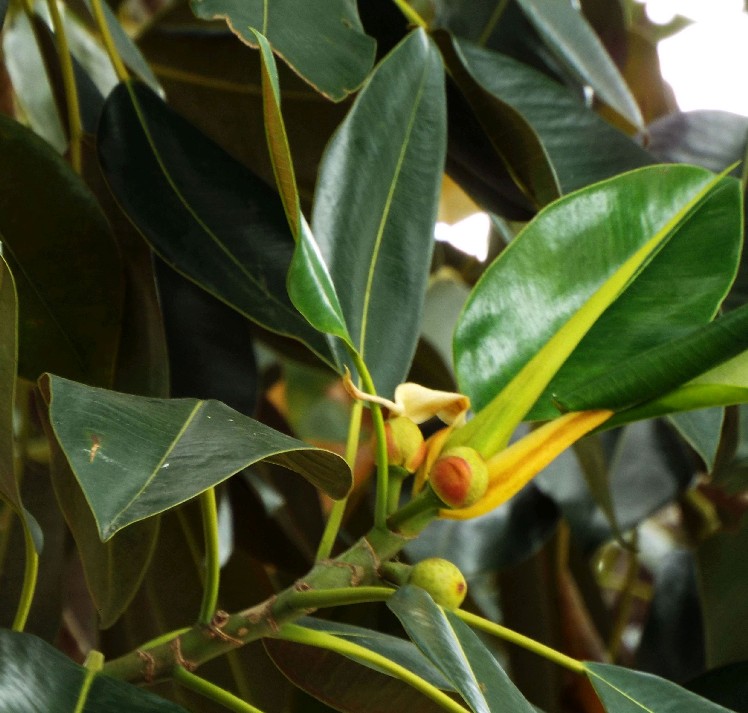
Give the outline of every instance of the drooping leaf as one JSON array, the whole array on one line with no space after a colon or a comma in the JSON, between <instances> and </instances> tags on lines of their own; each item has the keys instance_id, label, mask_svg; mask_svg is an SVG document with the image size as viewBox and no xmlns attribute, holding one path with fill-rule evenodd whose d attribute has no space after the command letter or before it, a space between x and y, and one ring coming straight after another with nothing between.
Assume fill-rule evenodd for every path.
<instances>
[{"instance_id":1,"label":"drooping leaf","mask_svg":"<svg viewBox=\"0 0 748 713\"><path fill-rule=\"evenodd\" d=\"M66 376L101 385L109 385L112 380L121 318L122 280L120 261L105 217L93 196L66 163L42 140L16 122L6 117L0 117L0 146L3 156L0 172L0 235L4 255L15 276L19 303L19 374L34 381L44 370L53 370Z\"/></svg>"},{"instance_id":2,"label":"drooping leaf","mask_svg":"<svg viewBox=\"0 0 748 713\"><path fill-rule=\"evenodd\" d=\"M120 204L153 247L167 263L252 320L273 331L296 338L328 362L332 359L327 341L293 307L286 290L286 277L294 246L278 196L258 178L174 112L144 86L122 84L107 99L98 135L99 154L105 176ZM131 189L134 183L142 187L138 192Z\"/></svg>"},{"instance_id":3,"label":"drooping leaf","mask_svg":"<svg viewBox=\"0 0 748 713\"><path fill-rule=\"evenodd\" d=\"M144 82L155 92L162 92L161 86L152 69L141 53L137 46L123 27L115 14L106 2L101 2L100 4L117 51L124 63ZM89 19L94 23L94 16L92 4L92 0L83 0L85 6L90 14Z\"/></svg>"},{"instance_id":4,"label":"drooping leaf","mask_svg":"<svg viewBox=\"0 0 748 713\"><path fill-rule=\"evenodd\" d=\"M568 89L537 70L503 54L483 48L463 40L452 40L454 50L468 74L483 91L519 114L537 136L555 174L562 193L567 193L620 173L652 163L652 158L635 142L614 128L589 109ZM526 153L525 162L542 159L542 154L533 153L533 146L514 129L511 133L494 137L502 146L512 141L521 141ZM481 103L475 107L487 121L493 121L494 132L507 121L494 105ZM520 147L508 147L508 156L516 157ZM439 34L441 44L445 41Z\"/></svg>"},{"instance_id":5,"label":"drooping leaf","mask_svg":"<svg viewBox=\"0 0 748 713\"><path fill-rule=\"evenodd\" d=\"M86 585L92 601L99 615L99 625L103 628L108 628L118 619L133 599L149 566L159 533L159 518L155 517L135 524L122 532L118 532L106 542L102 541L96 521L82 489L77 481L54 434L47 409L40 414L49 443L50 453L49 474L56 501L75 542L83 569ZM42 380L40 385L43 398L48 406L50 399L47 380Z\"/></svg>"},{"instance_id":6,"label":"drooping leaf","mask_svg":"<svg viewBox=\"0 0 748 713\"><path fill-rule=\"evenodd\" d=\"M500 445L532 407L531 418L551 418L558 413L551 401L550 394L564 390L563 383L583 383L608 364L615 365L643 349L711 320L734 275L726 266L735 265L741 231L738 208L740 198L735 185L699 168L683 166L658 166L631 172L562 198L540 213L485 272L469 299L455 333L455 360L461 390L471 397L474 408L483 410L454 436L456 440L487 439ZM678 294L677 307L660 299L664 283ZM704 225L709 225L714 242L702 240ZM641 319L641 304L647 305L647 320Z\"/></svg>"},{"instance_id":7,"label":"drooping leaf","mask_svg":"<svg viewBox=\"0 0 748 713\"><path fill-rule=\"evenodd\" d=\"M624 363L594 378L570 392L557 392L554 397L565 410L581 410L605 407L617 410L624 410L670 391L697 378L748 349L748 304L671 341L663 341L649 349L630 356Z\"/></svg>"},{"instance_id":8,"label":"drooping leaf","mask_svg":"<svg viewBox=\"0 0 748 713\"><path fill-rule=\"evenodd\" d=\"M301 210L301 206L290 148L281 111L281 99L278 75L272 51L265 37L254 31L262 57L262 85L266 134L277 185L296 244L287 279L289 295L297 308L315 328L322 332L337 336L350 345L350 339L336 291L318 245Z\"/></svg>"},{"instance_id":9,"label":"drooping leaf","mask_svg":"<svg viewBox=\"0 0 748 713\"><path fill-rule=\"evenodd\" d=\"M443 674L476 713L490 713L509 710L518 713L534 713L533 707L522 695L480 640L469 628L452 613L446 612L436 605L426 592L416 587L406 585L388 600L387 605L397 616L411 639Z\"/></svg>"},{"instance_id":10,"label":"drooping leaf","mask_svg":"<svg viewBox=\"0 0 748 713\"><path fill-rule=\"evenodd\" d=\"M366 77L374 61L375 41L363 32L355 4L347 0L311 0L301 3L288 0L192 0L193 12L202 19L225 19L232 30L242 41L252 46L257 46L257 39L251 30L256 30L267 37L274 51L314 88L334 101L339 101L358 88Z\"/></svg>"},{"instance_id":11,"label":"drooping leaf","mask_svg":"<svg viewBox=\"0 0 748 713\"><path fill-rule=\"evenodd\" d=\"M120 529L169 509L216 485L251 464L266 459L296 471L333 497L342 497L348 492L352 480L349 467L341 457L331 452L310 447L231 409L220 402L191 399L151 399L92 388L50 375L49 380L51 424L95 517L101 539L106 541Z\"/></svg>"},{"instance_id":12,"label":"drooping leaf","mask_svg":"<svg viewBox=\"0 0 748 713\"><path fill-rule=\"evenodd\" d=\"M0 705L4 711L15 713L74 713L87 671L47 643L32 635L4 630L0 630ZM134 713L186 713L184 708L124 682L98 674L93 681L81 713L100 713L104 711L126 711Z\"/></svg>"},{"instance_id":13,"label":"drooping leaf","mask_svg":"<svg viewBox=\"0 0 748 713\"><path fill-rule=\"evenodd\" d=\"M721 438L724 421L724 409L717 407L671 414L666 417L668 421L704 461L708 472L714 467Z\"/></svg>"},{"instance_id":14,"label":"drooping leaf","mask_svg":"<svg viewBox=\"0 0 748 713\"><path fill-rule=\"evenodd\" d=\"M312 228L332 277L353 344L368 366L378 393L389 397L397 384L403 381L414 352L433 245L433 232L445 153L446 129L443 67L438 51L424 31L415 31L399 44L378 66L329 144L322 161L314 202ZM339 351L339 359L344 362L347 356Z\"/></svg>"},{"instance_id":15,"label":"drooping leaf","mask_svg":"<svg viewBox=\"0 0 748 713\"><path fill-rule=\"evenodd\" d=\"M663 678L618 666L587 661L585 665L588 677L609 713L679 713L686 710L690 713L731 713L728 709L707 700Z\"/></svg>"},{"instance_id":16,"label":"drooping leaf","mask_svg":"<svg viewBox=\"0 0 748 713\"><path fill-rule=\"evenodd\" d=\"M640 110L625 81L600 40L581 12L566 0L518 0L519 5L556 57L582 82L591 86L602 100L637 128L642 129L644 124Z\"/></svg>"}]
</instances>

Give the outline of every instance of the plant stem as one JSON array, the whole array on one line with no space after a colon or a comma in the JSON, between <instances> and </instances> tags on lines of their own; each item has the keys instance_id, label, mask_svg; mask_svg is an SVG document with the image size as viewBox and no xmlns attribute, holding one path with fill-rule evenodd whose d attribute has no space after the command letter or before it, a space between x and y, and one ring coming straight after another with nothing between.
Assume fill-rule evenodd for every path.
<instances>
[{"instance_id":1,"label":"plant stem","mask_svg":"<svg viewBox=\"0 0 748 713\"><path fill-rule=\"evenodd\" d=\"M385 601L397 591L391 587L373 586L365 586L363 587L350 587L320 590L312 590L296 592L289 597L289 602L292 606L302 609L310 609L327 608L336 606L381 601Z\"/></svg>"},{"instance_id":2,"label":"plant stem","mask_svg":"<svg viewBox=\"0 0 748 713\"><path fill-rule=\"evenodd\" d=\"M12 625L13 631L22 631L25 627L33 601L36 587L38 572L39 558L30 528L23 516L19 514L23 527L25 560L24 579L17 609Z\"/></svg>"},{"instance_id":3,"label":"plant stem","mask_svg":"<svg viewBox=\"0 0 748 713\"><path fill-rule=\"evenodd\" d=\"M86 672L81 688L75 708L73 713L83 713L91 686L96 675L103 669L104 657L102 653L93 649L87 656L84 665Z\"/></svg>"},{"instance_id":4,"label":"plant stem","mask_svg":"<svg viewBox=\"0 0 748 713\"><path fill-rule=\"evenodd\" d=\"M206 625L210 623L217 608L217 604L220 580L219 543L218 521L215 488L210 488L200 495L200 500L203 526L205 549L205 576L203 588L203 596L199 618L199 622Z\"/></svg>"},{"instance_id":5,"label":"plant stem","mask_svg":"<svg viewBox=\"0 0 748 713\"><path fill-rule=\"evenodd\" d=\"M399 8L403 15L414 25L422 28L428 30L428 24L412 6L405 0L394 0L395 5Z\"/></svg>"},{"instance_id":6,"label":"plant stem","mask_svg":"<svg viewBox=\"0 0 748 713\"><path fill-rule=\"evenodd\" d=\"M634 529L632 534L631 549L626 552L628 560L623 586L619 599L617 615L614 620L608 644L608 652L612 663L617 660L622 644L623 634L630 619L634 597L634 588L639 570L639 562L637 553L638 531Z\"/></svg>"},{"instance_id":7,"label":"plant stem","mask_svg":"<svg viewBox=\"0 0 748 713\"><path fill-rule=\"evenodd\" d=\"M383 670L411 686L435 702L445 710L455 713L468 713L467 709L455 701L442 691L414 673L384 656L352 642L327 633L309 629L295 624L289 624L282 627L277 638L332 651L365 662Z\"/></svg>"},{"instance_id":8,"label":"plant stem","mask_svg":"<svg viewBox=\"0 0 748 713\"><path fill-rule=\"evenodd\" d=\"M584 674L586 670L583 663L548 646L512 630L471 613L459 609L452 612L468 624L479 630L515 644L551 661L569 670L579 674Z\"/></svg>"},{"instance_id":9,"label":"plant stem","mask_svg":"<svg viewBox=\"0 0 748 713\"><path fill-rule=\"evenodd\" d=\"M81 143L83 132L74 68L63 20L56 0L46 0L49 10L53 25L65 94L70 145L70 159L73 170L80 175L82 169L82 150Z\"/></svg>"},{"instance_id":10,"label":"plant stem","mask_svg":"<svg viewBox=\"0 0 748 713\"><path fill-rule=\"evenodd\" d=\"M118 79L123 82L129 80L129 74L123 62L117 49L109 28L102 4L102 0L91 0L94 17L98 28L101 34L103 43Z\"/></svg>"},{"instance_id":11,"label":"plant stem","mask_svg":"<svg viewBox=\"0 0 748 713\"><path fill-rule=\"evenodd\" d=\"M233 694L203 678L191 673L181 666L175 666L173 673L173 679L185 687L202 695L207 698L216 702L237 713L262 713L262 711L254 706L244 701Z\"/></svg>"},{"instance_id":12,"label":"plant stem","mask_svg":"<svg viewBox=\"0 0 748 713\"><path fill-rule=\"evenodd\" d=\"M370 406L376 438L376 452L377 474L374 522L375 527L383 530L387 528L388 505L388 483L389 469L385 427L381 406L374 402L370 402ZM373 381L366 365L358 352L352 351L352 355L357 369L361 378L363 389L370 394L377 395Z\"/></svg>"},{"instance_id":13,"label":"plant stem","mask_svg":"<svg viewBox=\"0 0 748 713\"><path fill-rule=\"evenodd\" d=\"M334 502L325 527L317 552L317 561L329 558L339 531L348 501L347 497ZM346 446L345 459L354 472L359 442L363 408L362 402L356 400L352 407Z\"/></svg>"}]
</instances>

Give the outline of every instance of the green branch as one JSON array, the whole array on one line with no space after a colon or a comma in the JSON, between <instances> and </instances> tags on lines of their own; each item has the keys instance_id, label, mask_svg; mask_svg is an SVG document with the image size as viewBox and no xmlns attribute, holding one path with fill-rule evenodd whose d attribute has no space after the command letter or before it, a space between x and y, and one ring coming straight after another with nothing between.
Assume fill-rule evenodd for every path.
<instances>
[{"instance_id":1,"label":"green branch","mask_svg":"<svg viewBox=\"0 0 748 713\"><path fill-rule=\"evenodd\" d=\"M362 646L328 633L310 629L294 624L288 624L281 629L276 638L324 649L353 658L376 667L409 685L432 700L445 710L455 713L469 713L467 709L455 701L442 691L406 668L384 656Z\"/></svg>"},{"instance_id":2,"label":"green branch","mask_svg":"<svg viewBox=\"0 0 748 713\"><path fill-rule=\"evenodd\" d=\"M412 6L405 0L393 0L395 4L410 23L421 28L428 30L428 24Z\"/></svg>"},{"instance_id":3,"label":"green branch","mask_svg":"<svg viewBox=\"0 0 748 713\"><path fill-rule=\"evenodd\" d=\"M209 681L190 672L181 666L176 666L173 672L173 679L183 686L199 694L224 706L228 709L237 713L262 713L262 711L254 706L244 701L228 691L214 684Z\"/></svg>"},{"instance_id":4,"label":"green branch","mask_svg":"<svg viewBox=\"0 0 748 713\"><path fill-rule=\"evenodd\" d=\"M34 597L38 574L39 558L30 528L23 515L19 514L23 526L24 542L25 564L23 584L15 617L11 628L15 631L22 631L25 627Z\"/></svg>"},{"instance_id":5,"label":"green branch","mask_svg":"<svg viewBox=\"0 0 748 713\"><path fill-rule=\"evenodd\" d=\"M512 630L471 613L461 610L453 610L454 614L472 627L517 645L578 674L585 674L586 670L583 663L550 647Z\"/></svg>"},{"instance_id":6,"label":"green branch","mask_svg":"<svg viewBox=\"0 0 748 713\"><path fill-rule=\"evenodd\" d=\"M129 74L124 64L111 34L103 8L102 4L102 0L92 0L92 7L95 20L102 37L102 41L118 79L123 82L129 80Z\"/></svg>"},{"instance_id":7,"label":"green branch","mask_svg":"<svg viewBox=\"0 0 748 713\"><path fill-rule=\"evenodd\" d=\"M200 623L208 625L212 619L217 607L220 579L219 544L218 520L215 488L210 488L200 495L200 499L205 548L205 574L203 586L203 595L199 618Z\"/></svg>"}]
</instances>

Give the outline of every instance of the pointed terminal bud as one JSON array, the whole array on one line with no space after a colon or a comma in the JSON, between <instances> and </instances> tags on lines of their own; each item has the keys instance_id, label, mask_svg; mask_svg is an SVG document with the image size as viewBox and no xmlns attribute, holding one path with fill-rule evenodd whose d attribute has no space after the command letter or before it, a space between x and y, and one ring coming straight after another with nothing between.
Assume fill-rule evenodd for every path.
<instances>
[{"instance_id":1,"label":"pointed terminal bud","mask_svg":"<svg viewBox=\"0 0 748 713\"><path fill-rule=\"evenodd\" d=\"M472 448L465 446L450 449L442 453L429 472L428 478L433 490L444 503L451 508L463 508L468 507L478 501L486 492L488 485L488 470L484 459Z\"/></svg>"},{"instance_id":2,"label":"pointed terminal bud","mask_svg":"<svg viewBox=\"0 0 748 713\"><path fill-rule=\"evenodd\" d=\"M385 424L385 431L389 465L402 467L409 473L415 472L424 460L426 453L426 447L423 436L418 426L409 418L405 416L401 416L388 420Z\"/></svg>"},{"instance_id":3,"label":"pointed terminal bud","mask_svg":"<svg viewBox=\"0 0 748 713\"><path fill-rule=\"evenodd\" d=\"M462 604L467 593L467 584L460 570L453 563L441 558L428 558L413 566L410 575L409 584L415 585L427 591L438 605L448 609L456 609Z\"/></svg>"}]
</instances>

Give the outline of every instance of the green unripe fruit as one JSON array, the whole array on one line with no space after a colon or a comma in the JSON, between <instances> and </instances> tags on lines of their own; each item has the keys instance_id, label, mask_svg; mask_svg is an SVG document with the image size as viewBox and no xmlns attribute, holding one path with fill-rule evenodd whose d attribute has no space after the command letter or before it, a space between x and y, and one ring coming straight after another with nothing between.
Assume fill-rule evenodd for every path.
<instances>
[{"instance_id":1,"label":"green unripe fruit","mask_svg":"<svg viewBox=\"0 0 748 713\"><path fill-rule=\"evenodd\" d=\"M409 580L409 584L417 586L428 592L437 604L448 609L456 609L462 604L467 593L467 584L460 570L453 563L441 558L428 558L418 563L412 567Z\"/></svg>"},{"instance_id":2,"label":"green unripe fruit","mask_svg":"<svg viewBox=\"0 0 748 713\"><path fill-rule=\"evenodd\" d=\"M405 416L400 416L388 420L385 424L385 430L388 455L388 464L392 466L400 466L410 473L415 472L420 466L426 456L426 446L420 429L411 419Z\"/></svg>"},{"instance_id":3,"label":"green unripe fruit","mask_svg":"<svg viewBox=\"0 0 748 713\"><path fill-rule=\"evenodd\" d=\"M482 497L487 490L489 477L485 460L472 448L465 446L450 449L444 452L433 465L428 476L432 488L439 498L448 506L453 509L469 507Z\"/></svg>"}]
</instances>

